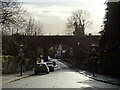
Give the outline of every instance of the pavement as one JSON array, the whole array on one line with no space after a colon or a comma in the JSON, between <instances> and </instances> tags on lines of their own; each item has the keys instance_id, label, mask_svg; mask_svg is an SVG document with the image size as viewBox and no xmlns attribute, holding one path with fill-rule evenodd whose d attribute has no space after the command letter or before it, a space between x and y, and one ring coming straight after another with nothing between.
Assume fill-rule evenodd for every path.
<instances>
[{"instance_id":1,"label":"pavement","mask_svg":"<svg viewBox=\"0 0 120 90\"><path fill-rule=\"evenodd\" d=\"M120 86L120 78L115 78L108 76L101 75L99 74L95 74L95 76L93 76L91 72L86 71L78 69L77 68L77 72L78 72L83 75L90 78L94 79L94 80L102 82L111 84ZM29 77L29 76L34 74L33 70L29 71L23 72L23 74L24 75L20 76L20 73L8 75L3 75L2 78L2 85L16 81L21 79Z\"/></svg>"},{"instance_id":2,"label":"pavement","mask_svg":"<svg viewBox=\"0 0 120 90\"><path fill-rule=\"evenodd\" d=\"M85 76L93 79L97 81L98 81L111 84L120 86L120 78L115 78L108 76L97 74L96 73L94 77L92 72L91 72L79 69L76 70L76 71ZM66 62L62 61L60 62L63 62L69 66L71 67L71 65Z\"/></svg>"},{"instance_id":3,"label":"pavement","mask_svg":"<svg viewBox=\"0 0 120 90\"><path fill-rule=\"evenodd\" d=\"M85 76L81 74L77 71L76 71L77 69L70 68L64 63L57 61L57 65L59 66L59 69L58 69L53 72L48 73L50 74L43 74L33 75L27 78L22 79L14 82L13 83L9 83L4 85L2 85L2 88L6 90L10 88L13 89L12 88L19 88L20 90L24 88L53 88L51 89L56 88L61 88L65 90L67 88L74 90L74 89L87 90L97 90L104 89L102 90L106 89L115 90L119 90L120 87L119 86L110 84L97 81L95 81L95 80Z\"/></svg>"},{"instance_id":4,"label":"pavement","mask_svg":"<svg viewBox=\"0 0 120 90\"><path fill-rule=\"evenodd\" d=\"M87 77L94 79L94 80L102 82L111 84L120 86L120 78L115 78L108 76L97 74L96 73L94 77L93 74L93 73L88 71L82 70L78 69L80 70L77 70L80 74L85 75Z\"/></svg>"},{"instance_id":5,"label":"pavement","mask_svg":"<svg viewBox=\"0 0 120 90\"><path fill-rule=\"evenodd\" d=\"M21 79L26 78L33 75L34 73L34 71L32 70L28 71L26 71L22 73L22 76L20 76L20 73L19 73L14 74L2 75L2 85L16 81ZM55 69L59 69L60 67L56 65L55 68Z\"/></svg>"},{"instance_id":6,"label":"pavement","mask_svg":"<svg viewBox=\"0 0 120 90\"><path fill-rule=\"evenodd\" d=\"M27 71L22 73L22 76L20 76L20 73L12 74L6 75L2 75L2 85L16 81L21 79L29 77L29 76L34 74L33 70L29 71Z\"/></svg>"}]
</instances>

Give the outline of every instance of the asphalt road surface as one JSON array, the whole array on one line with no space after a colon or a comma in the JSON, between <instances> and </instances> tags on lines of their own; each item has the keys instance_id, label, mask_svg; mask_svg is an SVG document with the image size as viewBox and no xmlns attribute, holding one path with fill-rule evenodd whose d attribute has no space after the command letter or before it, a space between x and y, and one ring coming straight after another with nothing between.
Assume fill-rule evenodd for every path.
<instances>
[{"instance_id":1,"label":"asphalt road surface","mask_svg":"<svg viewBox=\"0 0 120 90\"><path fill-rule=\"evenodd\" d=\"M117 89L120 90L120 87L115 85L104 83L97 81L94 80L87 77L83 75L82 75L75 70L69 69L69 67L63 63L58 61L57 62L57 63L59 67L55 69L55 71L48 74L42 75L44 74L40 75L42 74L37 75L33 75L27 78L22 79L8 84L3 85L2 89L3 88L80 88L80 90L94 90L100 88L104 88L106 90L105 88L113 89Z\"/></svg>"}]
</instances>

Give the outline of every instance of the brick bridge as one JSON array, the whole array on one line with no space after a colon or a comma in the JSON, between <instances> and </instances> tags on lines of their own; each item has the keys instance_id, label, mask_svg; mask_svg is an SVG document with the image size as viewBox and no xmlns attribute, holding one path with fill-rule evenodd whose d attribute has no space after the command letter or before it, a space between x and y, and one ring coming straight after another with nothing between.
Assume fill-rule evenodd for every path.
<instances>
[{"instance_id":1,"label":"brick bridge","mask_svg":"<svg viewBox=\"0 0 120 90\"><path fill-rule=\"evenodd\" d=\"M87 36L76 37L78 36L21 36L17 37L19 40L20 41L24 44L23 45L25 44L32 45L30 44L35 45L33 46L37 48L40 47L43 49L44 59L46 62L48 59L48 49L53 46L61 44L67 45L73 48L74 55L76 58L77 59L83 58L82 57L82 55L89 52L91 44L95 43L96 44L98 45L99 41L99 37L101 36L94 35L96 36L91 35L89 36L85 35Z\"/></svg>"}]
</instances>

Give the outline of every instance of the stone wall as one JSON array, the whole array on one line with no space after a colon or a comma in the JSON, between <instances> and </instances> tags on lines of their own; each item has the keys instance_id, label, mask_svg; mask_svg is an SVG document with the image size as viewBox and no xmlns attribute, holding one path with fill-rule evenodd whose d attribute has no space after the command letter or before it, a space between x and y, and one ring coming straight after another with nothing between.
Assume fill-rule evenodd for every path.
<instances>
[{"instance_id":1,"label":"stone wall","mask_svg":"<svg viewBox=\"0 0 120 90\"><path fill-rule=\"evenodd\" d=\"M16 73L20 72L20 68L19 61L17 59L9 58L3 58L2 61L2 74L9 74ZM33 67L32 62L31 64L29 59L27 59L26 58L25 63L23 66L23 71L32 70Z\"/></svg>"}]
</instances>

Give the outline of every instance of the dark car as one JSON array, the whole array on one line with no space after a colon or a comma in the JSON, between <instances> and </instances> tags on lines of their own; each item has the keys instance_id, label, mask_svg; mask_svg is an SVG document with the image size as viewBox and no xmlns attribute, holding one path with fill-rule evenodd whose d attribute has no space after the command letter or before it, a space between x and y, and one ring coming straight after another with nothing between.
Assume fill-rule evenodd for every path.
<instances>
[{"instance_id":1,"label":"dark car","mask_svg":"<svg viewBox=\"0 0 120 90\"><path fill-rule=\"evenodd\" d=\"M54 61L52 61L54 66L56 66L56 62Z\"/></svg>"},{"instance_id":2,"label":"dark car","mask_svg":"<svg viewBox=\"0 0 120 90\"><path fill-rule=\"evenodd\" d=\"M54 66L56 66L56 61L52 59L49 59L49 61L53 63Z\"/></svg>"},{"instance_id":3,"label":"dark car","mask_svg":"<svg viewBox=\"0 0 120 90\"><path fill-rule=\"evenodd\" d=\"M47 66L48 66L50 71L54 71L54 67L53 62L46 62Z\"/></svg>"},{"instance_id":4,"label":"dark car","mask_svg":"<svg viewBox=\"0 0 120 90\"><path fill-rule=\"evenodd\" d=\"M40 73L44 73L48 74L49 72L49 68L46 63L40 63L36 64L36 65L34 69L34 73L36 74Z\"/></svg>"}]
</instances>

